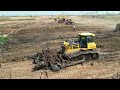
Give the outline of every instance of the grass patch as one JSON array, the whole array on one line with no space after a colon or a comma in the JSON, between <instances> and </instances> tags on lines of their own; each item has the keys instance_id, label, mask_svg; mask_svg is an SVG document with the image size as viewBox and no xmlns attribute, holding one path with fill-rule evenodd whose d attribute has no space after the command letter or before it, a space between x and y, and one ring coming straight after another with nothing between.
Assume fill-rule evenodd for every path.
<instances>
[{"instance_id":1,"label":"grass patch","mask_svg":"<svg viewBox=\"0 0 120 90\"><path fill-rule=\"evenodd\" d=\"M0 44L3 44L10 40L10 38L6 35L0 35Z\"/></svg>"}]
</instances>

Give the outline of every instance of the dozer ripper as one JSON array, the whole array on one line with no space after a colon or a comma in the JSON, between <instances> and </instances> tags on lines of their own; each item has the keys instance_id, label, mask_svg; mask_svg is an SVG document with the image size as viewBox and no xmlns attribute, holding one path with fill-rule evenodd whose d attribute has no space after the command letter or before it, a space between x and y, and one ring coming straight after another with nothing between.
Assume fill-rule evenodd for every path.
<instances>
[{"instance_id":1,"label":"dozer ripper","mask_svg":"<svg viewBox=\"0 0 120 90\"><path fill-rule=\"evenodd\" d=\"M62 69L63 68L71 66L82 63L86 61L92 60L94 59L98 59L99 55L96 49L97 49L96 47L95 38L95 34L91 33L79 33L78 38L77 36L77 40L71 41L67 42L69 41L64 41L61 47L61 50L60 51L50 50L49 48L42 50L42 53L38 53L30 58L34 59L33 60L33 63L36 64L34 68L32 69L34 70L45 69L49 69L53 71L58 71Z\"/></svg>"}]
</instances>

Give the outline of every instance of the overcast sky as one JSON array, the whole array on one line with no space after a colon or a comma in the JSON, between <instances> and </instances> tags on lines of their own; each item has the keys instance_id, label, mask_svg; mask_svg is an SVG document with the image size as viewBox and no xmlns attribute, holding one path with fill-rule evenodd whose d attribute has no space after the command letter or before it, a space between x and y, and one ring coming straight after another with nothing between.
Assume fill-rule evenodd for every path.
<instances>
[{"instance_id":1,"label":"overcast sky","mask_svg":"<svg viewBox=\"0 0 120 90\"><path fill-rule=\"evenodd\" d=\"M34 16L39 15L58 15L62 14L67 15L81 15L85 14L89 15L94 14L92 15L97 14L101 14L112 13L116 14L120 13L120 11L0 11L0 16L24 16L29 15L27 16L32 15Z\"/></svg>"}]
</instances>

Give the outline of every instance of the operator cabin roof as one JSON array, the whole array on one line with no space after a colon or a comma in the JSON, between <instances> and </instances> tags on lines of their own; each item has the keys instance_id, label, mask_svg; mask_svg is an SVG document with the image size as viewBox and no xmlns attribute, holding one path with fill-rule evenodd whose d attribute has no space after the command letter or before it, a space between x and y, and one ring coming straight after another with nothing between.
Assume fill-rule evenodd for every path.
<instances>
[{"instance_id":1,"label":"operator cabin roof","mask_svg":"<svg viewBox=\"0 0 120 90\"><path fill-rule=\"evenodd\" d=\"M79 33L79 35L85 35L83 36L90 35L95 36L95 34L87 32L83 33Z\"/></svg>"}]
</instances>

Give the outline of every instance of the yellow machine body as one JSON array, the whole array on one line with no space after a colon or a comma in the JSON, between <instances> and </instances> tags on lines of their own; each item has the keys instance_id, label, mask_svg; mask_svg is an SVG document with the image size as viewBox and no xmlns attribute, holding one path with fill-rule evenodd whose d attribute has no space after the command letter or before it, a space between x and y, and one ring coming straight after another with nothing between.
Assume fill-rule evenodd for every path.
<instances>
[{"instance_id":1,"label":"yellow machine body","mask_svg":"<svg viewBox=\"0 0 120 90\"><path fill-rule=\"evenodd\" d=\"M79 40L70 42L64 41L63 45L65 46L65 52L63 53L68 54L69 54L77 52L81 50L83 51L94 50L96 49L96 43L94 41L95 34L91 33L79 33L78 38L78 39ZM84 43L83 43L80 41L84 41L86 45L84 48ZM81 40L85 38L87 40ZM89 38L91 40L88 40L88 36Z\"/></svg>"}]
</instances>

